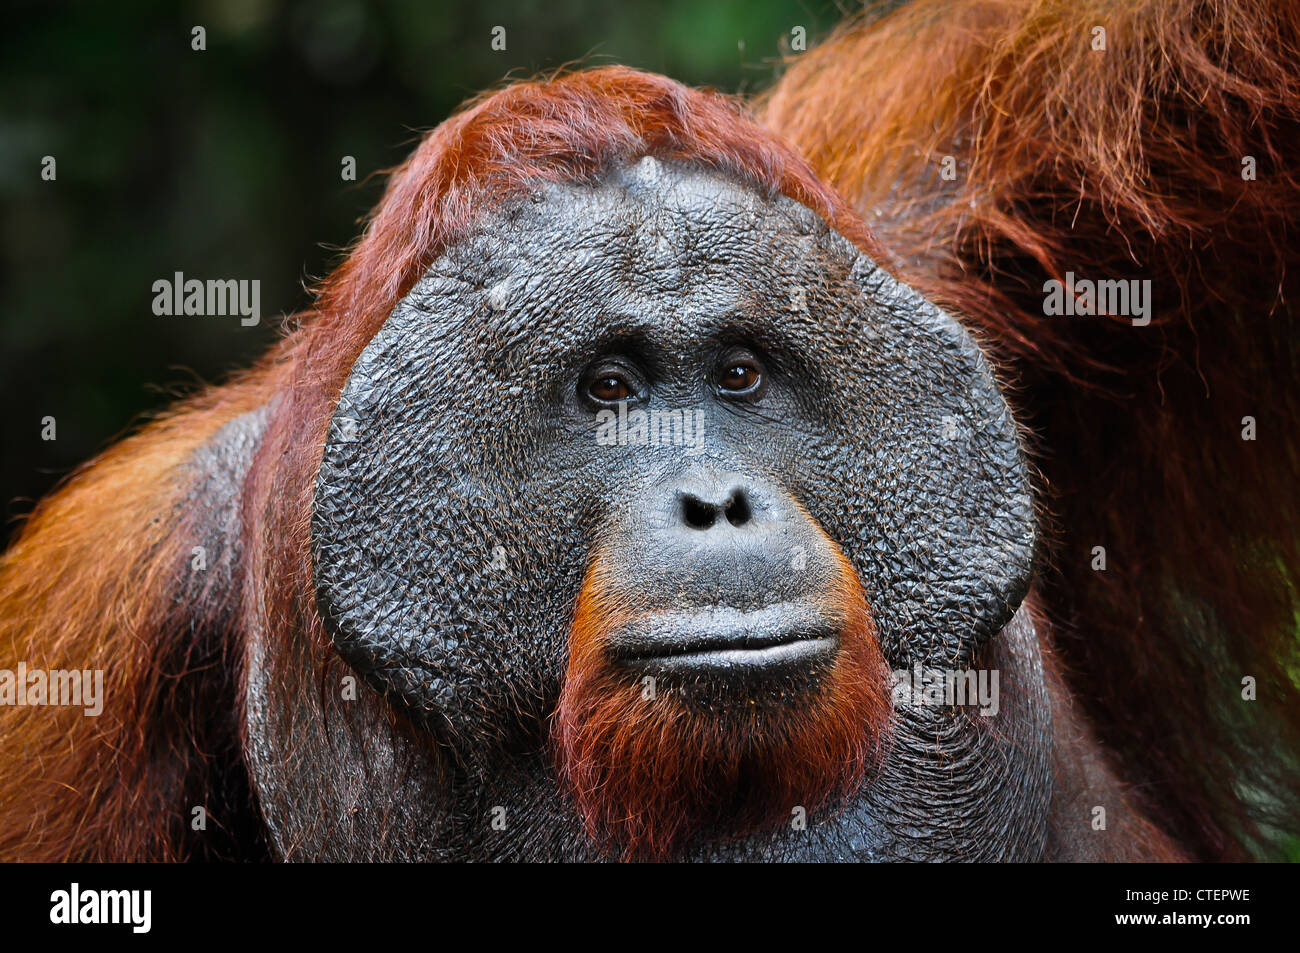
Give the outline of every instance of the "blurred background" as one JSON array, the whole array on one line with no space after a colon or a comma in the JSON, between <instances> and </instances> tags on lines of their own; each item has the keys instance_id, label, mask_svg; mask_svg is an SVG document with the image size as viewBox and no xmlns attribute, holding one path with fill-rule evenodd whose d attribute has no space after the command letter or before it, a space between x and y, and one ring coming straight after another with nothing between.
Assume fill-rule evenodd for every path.
<instances>
[{"instance_id":1,"label":"blurred background","mask_svg":"<svg viewBox=\"0 0 1300 953\"><path fill-rule=\"evenodd\" d=\"M382 170L401 162L419 137L472 94L503 81L574 62L627 64L731 92L752 92L770 83L799 26L811 44L847 14L851 4L792 0L674 0L660 4L562 0L487 3L480 0L213 0L209 2L60 4L10 1L0 31L0 489L1 543L56 481L151 412L255 359L277 335L281 318L309 303L305 287L331 270L383 189ZM238 317L154 316L152 283L178 272L199 279L260 279L262 323L243 328ZM341 179L343 156L356 159L356 182ZM56 440L42 440L42 419L55 417ZM204 27L206 50L192 50L194 26ZM54 156L56 179L41 179L45 156ZM496 26L505 27L505 51L491 48Z\"/></svg>"}]
</instances>

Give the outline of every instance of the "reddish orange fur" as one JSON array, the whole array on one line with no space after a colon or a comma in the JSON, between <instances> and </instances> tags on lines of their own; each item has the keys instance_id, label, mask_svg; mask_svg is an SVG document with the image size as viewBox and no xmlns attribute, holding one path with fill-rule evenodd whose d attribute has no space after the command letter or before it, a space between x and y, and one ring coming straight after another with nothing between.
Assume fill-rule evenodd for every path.
<instances>
[{"instance_id":1,"label":"reddish orange fur","mask_svg":"<svg viewBox=\"0 0 1300 953\"><path fill-rule=\"evenodd\" d=\"M827 611L840 621L842 647L834 667L816 693L804 694L775 710L766 698L752 708L694 708L675 687L661 685L652 700L644 697L640 680L610 663L606 642L609 632L650 609L604 570L599 554L592 565L579 598L570 638L570 659L553 731L560 775L566 780L593 839L620 849L627 858L667 859L696 833L738 836L791 821L793 808L801 805L810 815L853 792L882 750L891 712L886 668L860 583L848 562L837 549L838 575Z\"/></svg>"},{"instance_id":2,"label":"reddish orange fur","mask_svg":"<svg viewBox=\"0 0 1300 953\"><path fill-rule=\"evenodd\" d=\"M1034 438L1051 535L1042 597L1071 688L1151 812L1196 857L1277 856L1287 837L1300 838L1300 532L1300 396L1294 300L1300 280L1300 5L1253 0L922 0L846 26L819 48L796 58L762 106L764 121L797 144L818 172L862 211L908 281L962 315L992 349ZM1127 318L1045 318L1042 285L1069 272L1096 279L1151 279L1156 312L1151 327L1133 327ZM958 164L956 182L940 178L941 160L951 154ZM1241 440L1243 416L1258 419L1258 441ZM1108 571L1092 571L1092 546L1107 549ZM1258 701L1241 700L1243 676L1258 680ZM1107 51L1092 50L1093 26L1107 28ZM1258 180L1242 179L1244 155L1257 160Z\"/></svg>"},{"instance_id":3,"label":"reddish orange fur","mask_svg":"<svg viewBox=\"0 0 1300 953\"><path fill-rule=\"evenodd\" d=\"M799 57L765 105L765 120L804 150L814 168L862 209L909 281L964 315L997 354L1035 435L1056 537L1043 593L1070 686L1156 816L1197 857L1236 857L1300 829L1300 695L1295 684L1300 450L1292 305L1300 254L1292 232L1299 215L1300 7L1259 2L1149 0L1118 5L1070 0L923 0L884 17L850 26L821 48ZM187 809L210 795L209 774L237 749L239 664L250 627L267 632L285 691L312 691L288 665L294 641L308 639L322 668L330 656L312 598L307 519L326 421L352 360L432 258L488 208L545 180L584 179L617 159L647 153L702 162L799 199L868 251L864 230L795 154L746 122L727 100L626 69L605 69L515 86L478 101L431 133L395 175L364 236L290 333L254 372L185 404L85 467L38 507L0 562L0 665L105 669L109 696L101 719L57 708L0 711L0 859L171 859L193 855ZM195 479L184 463L223 423L278 397L243 499L244 557L230 588L186 597L188 552L197 532L185 501ZM1041 315L1041 282L1069 270L1108 278L1151 277L1163 308L1144 336L1120 322L1046 322ZM951 153L962 163L957 183L940 181L937 159ZM1087 566L1092 545L1106 545L1113 569L1095 574ZM1234 439L1243 414L1261 420L1258 443ZM1243 710L1238 680L1256 675L1260 700ZM1109 51L1092 55L1090 27L1108 25ZM1257 156L1259 182L1240 180L1240 156Z\"/></svg>"},{"instance_id":4,"label":"reddish orange fur","mask_svg":"<svg viewBox=\"0 0 1300 953\"><path fill-rule=\"evenodd\" d=\"M105 674L105 706L99 718L85 717L81 708L29 707L0 709L0 860L182 859L190 805L213 803L201 782L219 753L207 747L233 743L233 725L221 725L218 714L233 701L236 664L215 630L238 609L228 593L205 594L193 604L176 601L191 558L192 513L182 504L192 480L183 463L226 420L257 404L261 393L253 381L201 397L86 465L33 511L19 540L0 558L0 668L13 670L20 660L35 668L101 669ZM216 711L198 704L209 699Z\"/></svg>"}]
</instances>

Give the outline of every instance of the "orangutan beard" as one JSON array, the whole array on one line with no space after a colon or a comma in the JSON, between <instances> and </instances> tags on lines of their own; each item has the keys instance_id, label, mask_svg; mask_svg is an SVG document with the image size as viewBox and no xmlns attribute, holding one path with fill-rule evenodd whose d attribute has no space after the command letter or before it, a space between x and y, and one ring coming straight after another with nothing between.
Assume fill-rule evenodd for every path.
<instances>
[{"instance_id":1,"label":"orangutan beard","mask_svg":"<svg viewBox=\"0 0 1300 953\"><path fill-rule=\"evenodd\" d=\"M838 650L823 670L745 690L690 680L657 679L652 683L612 661L606 646L608 634L630 617L598 582L588 578L575 615L568 670L551 731L558 773L576 803L591 839L626 859L670 859L696 838L731 839L790 823L802 806L806 816L836 807L857 790L884 748L891 712L886 669L862 590L846 561L832 597L834 616L841 621Z\"/></svg>"}]
</instances>

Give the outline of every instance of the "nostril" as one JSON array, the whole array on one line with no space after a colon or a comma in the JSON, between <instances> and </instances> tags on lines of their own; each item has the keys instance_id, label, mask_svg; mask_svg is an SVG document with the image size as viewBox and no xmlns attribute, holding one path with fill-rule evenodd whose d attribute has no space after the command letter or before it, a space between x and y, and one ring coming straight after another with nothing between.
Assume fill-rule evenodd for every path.
<instances>
[{"instance_id":1,"label":"nostril","mask_svg":"<svg viewBox=\"0 0 1300 953\"><path fill-rule=\"evenodd\" d=\"M743 526L751 520L752 516L751 508L746 495L743 491L737 490L728 502L724 512L727 519L733 526L738 527Z\"/></svg>"},{"instance_id":2,"label":"nostril","mask_svg":"<svg viewBox=\"0 0 1300 953\"><path fill-rule=\"evenodd\" d=\"M683 496L682 511L684 522L693 529L705 530L713 526L717 516L716 508L691 495Z\"/></svg>"}]
</instances>

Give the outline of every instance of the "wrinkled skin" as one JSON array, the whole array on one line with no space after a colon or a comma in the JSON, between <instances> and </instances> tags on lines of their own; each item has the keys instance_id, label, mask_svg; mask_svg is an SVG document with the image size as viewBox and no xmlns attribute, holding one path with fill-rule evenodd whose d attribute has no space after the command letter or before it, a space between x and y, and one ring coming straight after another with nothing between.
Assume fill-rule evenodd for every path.
<instances>
[{"instance_id":1,"label":"wrinkled skin","mask_svg":"<svg viewBox=\"0 0 1300 953\"><path fill-rule=\"evenodd\" d=\"M845 806L795 826L724 841L701 836L682 853L690 859L1012 859L1107 854L1081 834L1097 791L1120 795L1059 700L1026 608L1036 538L1030 489L1014 423L978 348L954 320L894 280L807 209L784 197L769 199L711 173L644 159L593 185L552 186L488 219L471 237L448 249L395 310L353 367L333 420L316 489L312 534L318 605L335 649L365 683L354 702L322 690L307 649L296 662L301 684L271 682L263 639L253 633L248 666L247 758L273 848L283 858L591 859L609 855L588 838L547 752L548 725L563 684L574 604L597 546L662 607L786 606L806 584L788 560L813 521L846 555L864 588L888 668L997 669L1001 710L898 704L882 759ZM582 387L593 365L614 357L636 372L639 408L701 411L703 446L602 446ZM744 488L755 525L776 528L702 554L673 522L683 492L724 503L735 486ZM740 401L718 393L710 375L737 347L762 357L762 395Z\"/></svg>"}]
</instances>

